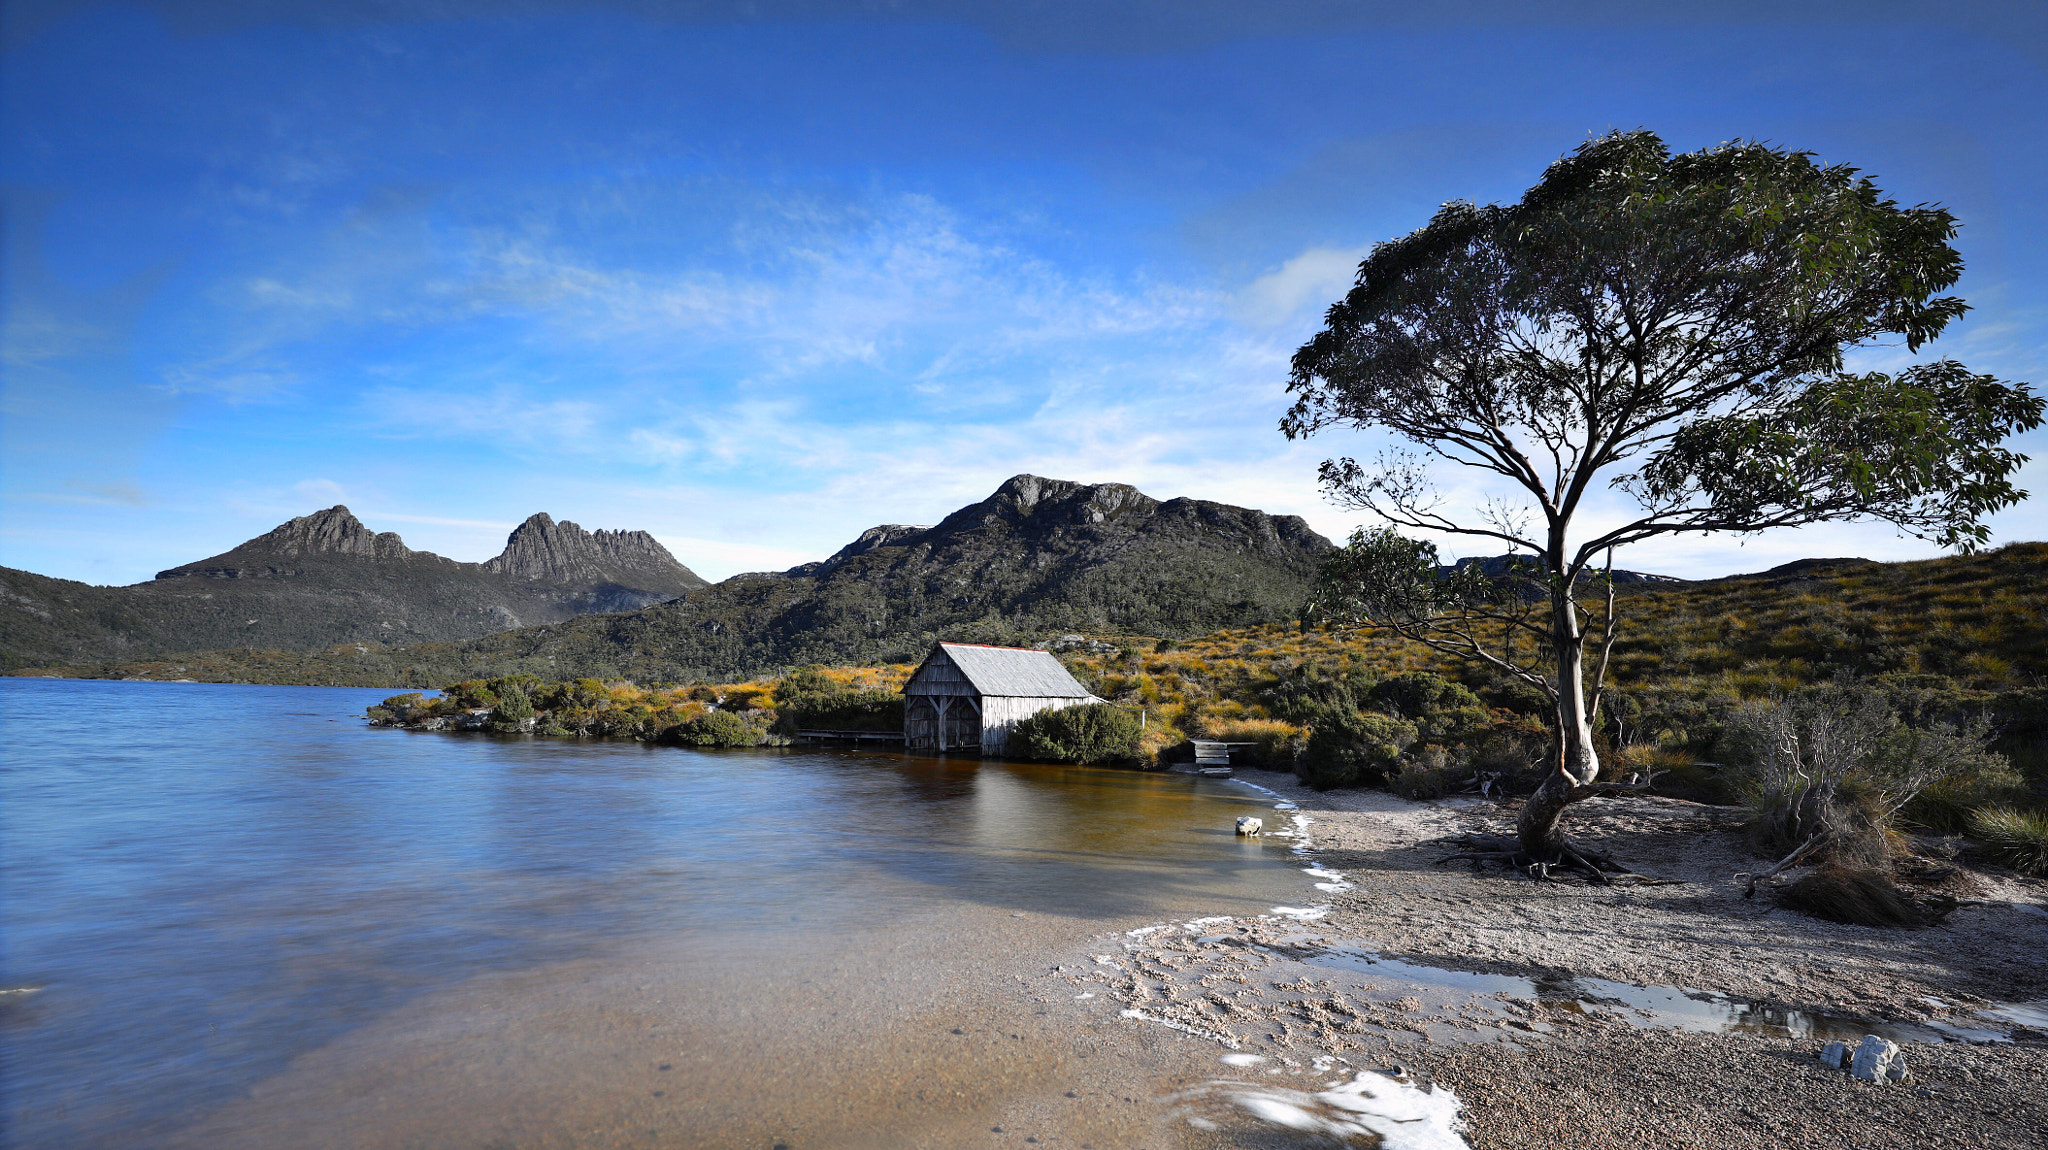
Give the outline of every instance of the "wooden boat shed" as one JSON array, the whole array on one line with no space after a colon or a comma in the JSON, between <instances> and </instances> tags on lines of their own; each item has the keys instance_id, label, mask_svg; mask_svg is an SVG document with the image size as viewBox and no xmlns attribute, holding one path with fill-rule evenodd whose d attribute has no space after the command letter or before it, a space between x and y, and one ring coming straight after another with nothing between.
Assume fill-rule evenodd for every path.
<instances>
[{"instance_id":1,"label":"wooden boat shed","mask_svg":"<svg viewBox=\"0 0 2048 1150\"><path fill-rule=\"evenodd\" d=\"M1051 653L1034 649L938 643L903 687L905 698L905 748L911 750L977 750L988 756L1004 752L1010 731L1017 721L1042 711L1100 701L1083 688Z\"/></svg>"}]
</instances>

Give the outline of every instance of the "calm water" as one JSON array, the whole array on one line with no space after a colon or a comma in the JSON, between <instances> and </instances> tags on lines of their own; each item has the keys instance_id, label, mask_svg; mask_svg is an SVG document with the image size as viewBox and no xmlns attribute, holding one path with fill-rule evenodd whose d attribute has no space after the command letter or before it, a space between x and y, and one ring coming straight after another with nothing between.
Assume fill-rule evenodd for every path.
<instances>
[{"instance_id":1,"label":"calm water","mask_svg":"<svg viewBox=\"0 0 2048 1150\"><path fill-rule=\"evenodd\" d=\"M5 925L0 971L7 1146L145 1146L239 1097L300 1055L426 994L483 974L605 956L637 942L728 947L780 939L812 945L864 922L935 931L964 906L1066 916L1083 925L1186 912L1255 913L1305 894L1282 844L1235 841L1229 821L1262 805L1231 784L1189 777L813 750L728 752L367 729L359 714L385 690L0 679L0 834Z\"/></svg>"}]
</instances>

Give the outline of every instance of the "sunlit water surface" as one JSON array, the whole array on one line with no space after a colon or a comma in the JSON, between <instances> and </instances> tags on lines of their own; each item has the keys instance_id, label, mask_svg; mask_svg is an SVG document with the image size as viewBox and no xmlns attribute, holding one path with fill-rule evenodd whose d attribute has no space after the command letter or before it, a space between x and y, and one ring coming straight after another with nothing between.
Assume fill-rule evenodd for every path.
<instances>
[{"instance_id":1,"label":"sunlit water surface","mask_svg":"<svg viewBox=\"0 0 2048 1150\"><path fill-rule=\"evenodd\" d=\"M0 679L0 824L5 930L0 976L6 1146L144 1145L237 1098L297 1056L420 996L478 975L606 954L636 941L711 948L774 934L815 942L861 921L938 929L950 912L972 904L1107 923L1194 911L1245 915L1303 896L1303 881L1282 843L1234 840L1230 821L1267 805L1240 787L1209 779L816 749L709 752L626 744L368 729L359 716L384 690Z\"/></svg>"}]
</instances>

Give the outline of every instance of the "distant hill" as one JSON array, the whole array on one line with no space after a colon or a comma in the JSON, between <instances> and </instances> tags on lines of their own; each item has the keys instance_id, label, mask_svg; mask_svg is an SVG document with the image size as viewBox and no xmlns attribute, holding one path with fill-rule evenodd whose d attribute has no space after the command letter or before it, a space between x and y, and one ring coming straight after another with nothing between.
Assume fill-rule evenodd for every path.
<instances>
[{"instance_id":1,"label":"distant hill","mask_svg":"<svg viewBox=\"0 0 2048 1150\"><path fill-rule=\"evenodd\" d=\"M742 676L796 665L906 659L920 655L933 638L1022 644L1066 630L1186 637L1228 627L1287 621L1298 611L1330 543L1297 518L1193 499L1156 500L1120 483L1092 485L1020 475L934 526L883 525L870 529L828 559L779 572L741 575L666 603L623 614L590 615L458 642L306 657L207 656L184 675L286 682L379 682L435 685L473 675L528 671L557 678L587 676L663 681Z\"/></svg>"},{"instance_id":2,"label":"distant hill","mask_svg":"<svg viewBox=\"0 0 2048 1150\"><path fill-rule=\"evenodd\" d=\"M0 567L0 667L78 664L227 648L316 651L344 643L401 644L465 639L531 624L558 622L581 614L639 609L707 585L645 532L588 531L539 513L511 532L504 553L484 563L464 563L408 548L395 533L373 533L341 505L284 524L221 555L163 570L151 581L126 587L101 587Z\"/></svg>"}]
</instances>

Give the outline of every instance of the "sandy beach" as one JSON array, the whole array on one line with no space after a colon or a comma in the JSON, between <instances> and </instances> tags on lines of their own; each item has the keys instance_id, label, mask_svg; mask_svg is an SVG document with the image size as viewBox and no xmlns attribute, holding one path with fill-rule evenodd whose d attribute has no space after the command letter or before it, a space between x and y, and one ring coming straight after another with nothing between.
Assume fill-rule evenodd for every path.
<instances>
[{"instance_id":1,"label":"sandy beach","mask_svg":"<svg viewBox=\"0 0 2048 1150\"><path fill-rule=\"evenodd\" d=\"M1324 1088L1359 1071L1394 1072L1420 1090L1450 1089L1462 1104L1463 1134L1473 1148L1846 1145L2019 1147L2048 1144L2048 1032L1978 1012L2048 998L2048 883L1985 870L1946 881L1976 903L1923 930L1879 930L1821 922L1741 895L1745 873L1768 867L1744 847L1738 811L1651 797L1592 800L1573 809L1574 831L1668 885L1599 887L1437 865L1450 834L1505 830L1512 812L1479 798L1414 804L1380 792L1310 792L1284 776L1249 771L1243 778L1273 792L1281 827L1300 814L1304 867L1319 884L1316 903L1261 917L1136 926L1070 961L1072 983L1097 988L1114 1008L1209 1037L1220 1058L1214 1082L1180 1101L1182 1116L1218 1129L1189 1131L1190 1144L1249 1145L1257 1091L1297 1110L1292 1121L1313 1136L1336 1137L1316 1124L1348 1113ZM1823 1042L1873 1031L1900 1040L1910 1073L1905 1082L1873 1087L1816 1060ZM1940 1041L1946 1031L2008 1041Z\"/></svg>"}]
</instances>

